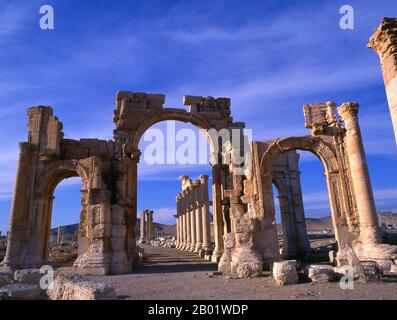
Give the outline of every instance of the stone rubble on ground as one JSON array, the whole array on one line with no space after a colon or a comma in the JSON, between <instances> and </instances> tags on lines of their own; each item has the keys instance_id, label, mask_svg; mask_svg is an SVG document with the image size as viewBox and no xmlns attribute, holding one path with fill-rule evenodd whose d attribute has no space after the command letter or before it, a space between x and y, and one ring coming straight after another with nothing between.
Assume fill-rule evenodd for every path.
<instances>
[{"instance_id":1,"label":"stone rubble on ground","mask_svg":"<svg viewBox=\"0 0 397 320\"><path fill-rule=\"evenodd\" d=\"M326 265L309 265L304 268L304 272L312 282L324 282L331 281L334 279L335 275L334 269L332 266Z\"/></svg>"},{"instance_id":2,"label":"stone rubble on ground","mask_svg":"<svg viewBox=\"0 0 397 320\"><path fill-rule=\"evenodd\" d=\"M297 261L293 260L285 260L287 261L275 262L273 264L273 277L276 283L280 285L289 285L298 283Z\"/></svg>"},{"instance_id":3,"label":"stone rubble on ground","mask_svg":"<svg viewBox=\"0 0 397 320\"><path fill-rule=\"evenodd\" d=\"M113 300L118 298L113 287L109 285L102 283L93 282L85 278L85 277L73 274L67 274L59 273L54 280L53 287L47 289L47 293L48 297L52 300Z\"/></svg>"}]
</instances>

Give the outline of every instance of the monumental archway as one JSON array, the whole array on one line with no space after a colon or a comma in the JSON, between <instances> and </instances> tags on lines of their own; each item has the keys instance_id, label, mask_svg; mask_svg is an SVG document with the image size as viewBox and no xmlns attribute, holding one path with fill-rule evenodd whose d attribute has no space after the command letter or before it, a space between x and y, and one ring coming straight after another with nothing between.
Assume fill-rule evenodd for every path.
<instances>
[{"instance_id":1,"label":"monumental archway","mask_svg":"<svg viewBox=\"0 0 397 320\"><path fill-rule=\"evenodd\" d=\"M53 113L52 108L43 106L33 107L28 110L28 141L20 144L20 152L12 204L10 230L6 256L1 266L11 269L40 267L45 260L53 191L58 182L70 176L80 176L83 182L82 195L82 209L79 239L82 244L74 267L76 272L84 274L118 274L130 272L138 257L135 230L137 218L137 166L140 157L139 140L150 126L164 120L173 120L189 122L205 132L209 130L238 133L237 140L247 142L243 133L244 123L233 122L230 110L230 99L224 98L185 96L184 100L187 110L164 108L165 95L128 92L118 92L114 117L115 128L113 140L86 139L74 140L64 138L62 124ZM261 274L263 265L280 259L276 229L274 223L274 207L272 191L272 163L276 156L296 149L310 151L319 157L325 168L336 236L339 244L339 262L344 264L352 252L360 259L395 259L397 248L380 244L379 228L358 121L358 103L345 103L338 108L340 119L336 119L333 102L304 106L306 126L312 130L312 136L294 137L266 142L252 142L252 153L230 139L225 141L218 137L210 139L211 157L215 248L211 260L219 262L219 269L236 273L243 277ZM231 156L232 161L222 164L225 149ZM229 224L227 229L224 223L224 215ZM237 159L244 155L242 164Z\"/></svg>"},{"instance_id":2,"label":"monumental archway","mask_svg":"<svg viewBox=\"0 0 397 320\"><path fill-rule=\"evenodd\" d=\"M229 177L228 168L218 161L222 150L222 145L215 146L214 141L208 137L208 130L214 130L218 132L222 130L243 129L244 123L234 123L230 111L230 99L195 96L184 96L184 104L189 108L186 110L163 107L165 95L127 92L119 92L116 98L116 108L114 112L114 120L116 127L114 135L118 157L128 159L129 167L127 179L131 183L121 190L119 202L131 204L125 208L129 212L132 222L130 230L134 233L137 216L137 166L141 153L138 147L139 142L145 131L152 125L165 120L173 120L192 123L206 134L210 145L213 182L213 200L215 247L212 257L212 261L218 262L223 252L223 231L224 227L223 214L225 196L222 190L229 189L228 182ZM131 242L136 240L135 234L131 234Z\"/></svg>"}]
</instances>

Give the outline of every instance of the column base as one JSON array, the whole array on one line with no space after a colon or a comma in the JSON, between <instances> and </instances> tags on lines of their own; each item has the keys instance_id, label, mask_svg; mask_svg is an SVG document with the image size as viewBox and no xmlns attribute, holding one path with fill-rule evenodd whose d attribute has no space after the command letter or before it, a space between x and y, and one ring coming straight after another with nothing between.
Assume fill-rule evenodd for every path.
<instances>
[{"instance_id":1,"label":"column base","mask_svg":"<svg viewBox=\"0 0 397 320\"><path fill-rule=\"evenodd\" d=\"M195 252L201 253L200 252L201 249L202 251L202 244L203 243L200 242L196 243L195 250Z\"/></svg>"},{"instance_id":2,"label":"column base","mask_svg":"<svg viewBox=\"0 0 397 320\"><path fill-rule=\"evenodd\" d=\"M220 263L219 262L222 256L223 252L223 247L222 249L218 247L216 247L213 252L211 257L211 261L216 263Z\"/></svg>"}]
</instances>

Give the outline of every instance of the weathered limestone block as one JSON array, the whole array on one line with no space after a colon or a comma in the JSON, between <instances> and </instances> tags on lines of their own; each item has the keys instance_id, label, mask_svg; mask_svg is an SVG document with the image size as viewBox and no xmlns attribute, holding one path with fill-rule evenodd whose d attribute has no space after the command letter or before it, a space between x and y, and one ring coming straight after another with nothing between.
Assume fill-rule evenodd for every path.
<instances>
[{"instance_id":1,"label":"weathered limestone block","mask_svg":"<svg viewBox=\"0 0 397 320\"><path fill-rule=\"evenodd\" d=\"M84 159L88 157L89 155L89 149L78 148L70 147L65 147L63 151L64 153L64 158L67 159Z\"/></svg>"},{"instance_id":2,"label":"weathered limestone block","mask_svg":"<svg viewBox=\"0 0 397 320\"><path fill-rule=\"evenodd\" d=\"M39 146L39 151L40 155L51 156L60 156L60 143L63 138L63 131L62 133L63 126L56 116L53 116L53 111L51 107L47 106L36 106L28 109L28 116L29 120L28 127L28 141L33 144Z\"/></svg>"},{"instance_id":3,"label":"weathered limestone block","mask_svg":"<svg viewBox=\"0 0 397 320\"><path fill-rule=\"evenodd\" d=\"M373 260L377 262L379 266L384 272L386 271L390 271L393 264L394 264L392 260L376 259L378 260Z\"/></svg>"},{"instance_id":4,"label":"weathered limestone block","mask_svg":"<svg viewBox=\"0 0 397 320\"><path fill-rule=\"evenodd\" d=\"M82 255L79 255L74 264L73 267L77 273L81 274L100 275L104 275L109 273L109 265L111 258L111 252L105 251L104 245L102 240L96 240L92 242L87 252Z\"/></svg>"},{"instance_id":5,"label":"weathered limestone block","mask_svg":"<svg viewBox=\"0 0 397 320\"><path fill-rule=\"evenodd\" d=\"M111 232L112 237L125 238L127 232L126 227L125 225L119 224L112 224L112 234Z\"/></svg>"},{"instance_id":6,"label":"weathered limestone block","mask_svg":"<svg viewBox=\"0 0 397 320\"><path fill-rule=\"evenodd\" d=\"M358 242L354 247L354 251L359 260L397 260L397 246L394 246L386 244L380 244L364 243Z\"/></svg>"},{"instance_id":7,"label":"weathered limestone block","mask_svg":"<svg viewBox=\"0 0 397 320\"><path fill-rule=\"evenodd\" d=\"M71 274L65 274L59 273L54 280L52 288L47 289L47 293L48 297L52 300L113 300L117 298L114 288L109 285L102 283L98 283L90 281L83 277Z\"/></svg>"},{"instance_id":8,"label":"weathered limestone block","mask_svg":"<svg viewBox=\"0 0 397 320\"><path fill-rule=\"evenodd\" d=\"M273 267L273 277L277 284L282 285L289 285L298 283L297 262L294 260L286 260L288 261L274 262Z\"/></svg>"},{"instance_id":9,"label":"weathered limestone block","mask_svg":"<svg viewBox=\"0 0 397 320\"><path fill-rule=\"evenodd\" d=\"M111 220L112 224L122 224L124 221L124 212L121 206L119 205L112 205L111 208Z\"/></svg>"},{"instance_id":10,"label":"weathered limestone block","mask_svg":"<svg viewBox=\"0 0 397 320\"><path fill-rule=\"evenodd\" d=\"M232 207L234 214L235 243L235 247L232 253L231 272L238 275L241 278L260 276L262 274L263 266L262 257L256 249L254 243L254 233L258 228L258 220L250 218L248 212L241 217L238 216L237 209Z\"/></svg>"},{"instance_id":11,"label":"weathered limestone block","mask_svg":"<svg viewBox=\"0 0 397 320\"><path fill-rule=\"evenodd\" d=\"M38 285L29 284L21 283L13 283L0 288L0 300L33 300L42 299L44 295L42 291Z\"/></svg>"},{"instance_id":12,"label":"weathered limestone block","mask_svg":"<svg viewBox=\"0 0 397 320\"><path fill-rule=\"evenodd\" d=\"M124 249L125 245L125 239L120 237L112 237L110 240L112 249L115 251L119 251Z\"/></svg>"},{"instance_id":13,"label":"weathered limestone block","mask_svg":"<svg viewBox=\"0 0 397 320\"><path fill-rule=\"evenodd\" d=\"M22 269L20 270L16 270L14 274L14 279L16 282L32 284L39 284L40 280L44 274L40 274L40 269Z\"/></svg>"},{"instance_id":14,"label":"weathered limestone block","mask_svg":"<svg viewBox=\"0 0 397 320\"><path fill-rule=\"evenodd\" d=\"M334 109L336 104L332 100L331 102L311 104L305 104L304 107L305 127L311 129L313 135L324 134L328 126L332 126L336 124L336 118Z\"/></svg>"},{"instance_id":15,"label":"weathered limestone block","mask_svg":"<svg viewBox=\"0 0 397 320\"><path fill-rule=\"evenodd\" d=\"M125 252L123 251L117 251L113 253L111 263L112 265L117 264L123 264L127 263L127 257Z\"/></svg>"},{"instance_id":16,"label":"weathered limestone block","mask_svg":"<svg viewBox=\"0 0 397 320\"><path fill-rule=\"evenodd\" d=\"M227 273L231 273L232 249L233 250L235 243L234 239L234 235L233 233L229 233L223 236L225 250L224 251L218 265L218 272Z\"/></svg>"},{"instance_id":17,"label":"weathered limestone block","mask_svg":"<svg viewBox=\"0 0 397 320\"><path fill-rule=\"evenodd\" d=\"M109 159L108 158L108 150L106 149L94 148L96 149L89 149L89 156L97 156L103 160Z\"/></svg>"},{"instance_id":18,"label":"weathered limestone block","mask_svg":"<svg viewBox=\"0 0 397 320\"><path fill-rule=\"evenodd\" d=\"M117 124L117 129L123 129L125 125L126 127L135 123L138 124L145 118L146 114L141 115L142 111L149 110L163 110L163 105L165 101L165 96L161 94L150 94L138 92L119 91L115 100L116 106L114 113L113 121ZM129 113L134 115L133 119L127 116Z\"/></svg>"},{"instance_id":19,"label":"weathered limestone block","mask_svg":"<svg viewBox=\"0 0 397 320\"><path fill-rule=\"evenodd\" d=\"M308 265L304 270L305 273L312 282L325 282L333 280L335 275L333 266L321 265Z\"/></svg>"},{"instance_id":20,"label":"weathered limestone block","mask_svg":"<svg viewBox=\"0 0 397 320\"><path fill-rule=\"evenodd\" d=\"M97 139L80 139L79 142L79 147L83 149L96 149L98 148L99 140Z\"/></svg>"},{"instance_id":21,"label":"weathered limestone block","mask_svg":"<svg viewBox=\"0 0 397 320\"><path fill-rule=\"evenodd\" d=\"M357 266L359 261L354 251L349 245L344 245L346 246L340 247L336 257L337 265L338 267L346 265L349 265L355 267Z\"/></svg>"},{"instance_id":22,"label":"weathered limestone block","mask_svg":"<svg viewBox=\"0 0 397 320\"><path fill-rule=\"evenodd\" d=\"M213 115L209 117L214 118L225 119L221 116L227 115L226 116L230 115L230 98L216 98L209 96L184 96L183 101L184 105L189 106L189 112L195 113L196 112L217 112L220 114Z\"/></svg>"}]
</instances>

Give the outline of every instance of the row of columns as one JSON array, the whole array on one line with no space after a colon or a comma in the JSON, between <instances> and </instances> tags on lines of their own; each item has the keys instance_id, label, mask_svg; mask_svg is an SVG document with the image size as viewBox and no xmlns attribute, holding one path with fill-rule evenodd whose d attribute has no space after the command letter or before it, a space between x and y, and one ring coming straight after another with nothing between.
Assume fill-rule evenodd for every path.
<instances>
[{"instance_id":1,"label":"row of columns","mask_svg":"<svg viewBox=\"0 0 397 320\"><path fill-rule=\"evenodd\" d=\"M140 236L139 240L140 242L147 241L153 239L155 235L154 232L153 214L153 210L145 210L141 212L140 227Z\"/></svg>"},{"instance_id":2,"label":"row of columns","mask_svg":"<svg viewBox=\"0 0 397 320\"><path fill-rule=\"evenodd\" d=\"M188 176L183 176L179 177L182 183L182 192L177 195L176 200L177 207L176 224L177 233L176 248L182 250L198 252L201 257L205 256L210 259L212 248L210 229L210 220L209 209L210 203L208 195L208 175L201 175L198 180L193 182Z\"/></svg>"}]
</instances>

